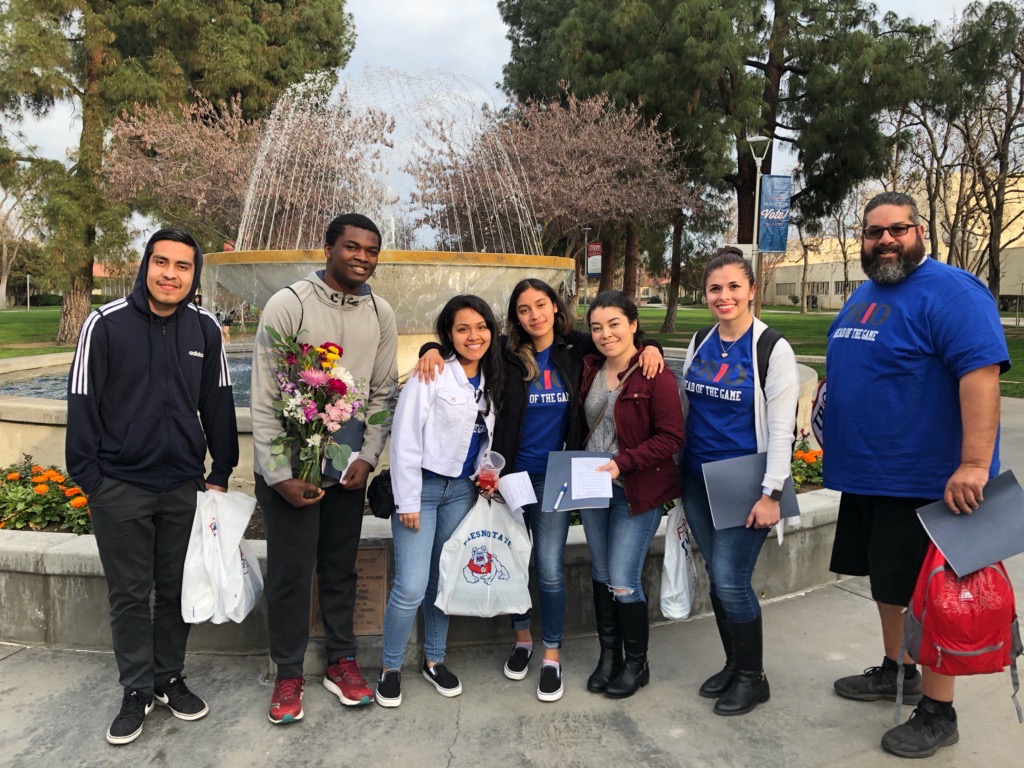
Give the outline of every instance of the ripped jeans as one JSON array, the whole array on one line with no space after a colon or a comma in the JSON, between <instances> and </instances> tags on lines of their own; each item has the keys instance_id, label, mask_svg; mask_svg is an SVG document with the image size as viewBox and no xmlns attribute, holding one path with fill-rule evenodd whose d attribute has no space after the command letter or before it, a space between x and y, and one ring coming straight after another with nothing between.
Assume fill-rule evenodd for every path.
<instances>
[{"instance_id":1,"label":"ripped jeans","mask_svg":"<svg viewBox=\"0 0 1024 768\"><path fill-rule=\"evenodd\" d=\"M623 603L646 602L641 580L646 555L662 518L662 508L658 507L631 516L623 488L613 484L613 494L608 509L587 509L582 512L583 524L592 562L592 577L594 581L608 585L612 591L615 600Z\"/></svg>"}]
</instances>

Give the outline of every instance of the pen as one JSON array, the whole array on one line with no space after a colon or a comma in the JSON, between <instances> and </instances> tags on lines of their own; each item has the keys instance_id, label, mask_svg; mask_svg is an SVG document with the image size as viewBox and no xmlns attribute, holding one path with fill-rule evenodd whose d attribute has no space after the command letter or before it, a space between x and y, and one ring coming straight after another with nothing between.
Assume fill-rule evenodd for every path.
<instances>
[{"instance_id":1,"label":"pen","mask_svg":"<svg viewBox=\"0 0 1024 768\"><path fill-rule=\"evenodd\" d=\"M562 486L553 506L553 511L557 511L567 489L568 484L566 481Z\"/></svg>"}]
</instances>

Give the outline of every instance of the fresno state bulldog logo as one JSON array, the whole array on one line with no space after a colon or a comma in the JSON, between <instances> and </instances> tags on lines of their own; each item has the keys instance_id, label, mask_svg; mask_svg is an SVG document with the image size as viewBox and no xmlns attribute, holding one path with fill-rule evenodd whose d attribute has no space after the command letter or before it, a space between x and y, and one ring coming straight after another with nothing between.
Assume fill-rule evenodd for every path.
<instances>
[{"instance_id":1,"label":"fresno state bulldog logo","mask_svg":"<svg viewBox=\"0 0 1024 768\"><path fill-rule=\"evenodd\" d=\"M496 579L505 580L509 579L509 572L494 555L489 552L486 546L475 546L472 550L471 560L463 569L463 575L467 582L474 583L481 581L489 585Z\"/></svg>"}]
</instances>

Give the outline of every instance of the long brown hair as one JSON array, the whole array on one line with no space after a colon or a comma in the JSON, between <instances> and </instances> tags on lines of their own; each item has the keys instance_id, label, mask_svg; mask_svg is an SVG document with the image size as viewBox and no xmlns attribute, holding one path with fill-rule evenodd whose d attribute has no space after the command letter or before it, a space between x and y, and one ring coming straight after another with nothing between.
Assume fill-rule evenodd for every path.
<instances>
[{"instance_id":1,"label":"long brown hair","mask_svg":"<svg viewBox=\"0 0 1024 768\"><path fill-rule=\"evenodd\" d=\"M546 294L555 308L554 329L556 337L566 337L573 328L574 323L565 302L549 284L536 278L526 278L515 286L510 297L506 322L507 326L506 331L508 348L518 359L525 370L524 381L531 381L539 376L539 369L536 360L532 337L527 333L518 319L517 302L522 293L531 288Z\"/></svg>"}]
</instances>

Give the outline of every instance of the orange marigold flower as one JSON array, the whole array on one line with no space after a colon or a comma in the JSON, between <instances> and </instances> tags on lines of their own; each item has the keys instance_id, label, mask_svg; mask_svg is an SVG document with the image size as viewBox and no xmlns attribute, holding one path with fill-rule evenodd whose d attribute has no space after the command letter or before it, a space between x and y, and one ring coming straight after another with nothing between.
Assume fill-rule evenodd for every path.
<instances>
[{"instance_id":1,"label":"orange marigold flower","mask_svg":"<svg viewBox=\"0 0 1024 768\"><path fill-rule=\"evenodd\" d=\"M85 496L77 496L69 502L73 508L80 509L88 504L88 502Z\"/></svg>"},{"instance_id":2,"label":"orange marigold flower","mask_svg":"<svg viewBox=\"0 0 1024 768\"><path fill-rule=\"evenodd\" d=\"M813 464L817 463L817 457L810 453L806 455L805 462L808 464Z\"/></svg>"},{"instance_id":3,"label":"orange marigold flower","mask_svg":"<svg viewBox=\"0 0 1024 768\"><path fill-rule=\"evenodd\" d=\"M33 490L36 494L43 495L47 494L49 491L49 486L44 483L35 486Z\"/></svg>"},{"instance_id":4,"label":"orange marigold flower","mask_svg":"<svg viewBox=\"0 0 1024 768\"><path fill-rule=\"evenodd\" d=\"M56 471L51 469L52 470L47 470L44 474L45 477L50 480L57 483L62 483L65 479L63 475Z\"/></svg>"},{"instance_id":5,"label":"orange marigold flower","mask_svg":"<svg viewBox=\"0 0 1024 768\"><path fill-rule=\"evenodd\" d=\"M794 452L793 457L794 455L794 460L799 460L806 461L806 455L804 451L798 451L800 450Z\"/></svg>"},{"instance_id":6,"label":"orange marigold flower","mask_svg":"<svg viewBox=\"0 0 1024 768\"><path fill-rule=\"evenodd\" d=\"M70 497L78 495L82 493L81 489L77 487L73 487L72 488L68 488L64 491L64 495Z\"/></svg>"},{"instance_id":7,"label":"orange marigold flower","mask_svg":"<svg viewBox=\"0 0 1024 768\"><path fill-rule=\"evenodd\" d=\"M43 467L39 465L33 465L30 470L34 473L39 473L44 471Z\"/></svg>"},{"instance_id":8,"label":"orange marigold flower","mask_svg":"<svg viewBox=\"0 0 1024 768\"><path fill-rule=\"evenodd\" d=\"M10 481L15 481L20 479L21 477L20 473L16 472L12 472L6 475L6 479Z\"/></svg>"},{"instance_id":9,"label":"orange marigold flower","mask_svg":"<svg viewBox=\"0 0 1024 768\"><path fill-rule=\"evenodd\" d=\"M31 482L35 484L43 483L47 482L48 478L44 475L37 475L31 478Z\"/></svg>"}]
</instances>

